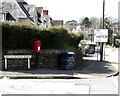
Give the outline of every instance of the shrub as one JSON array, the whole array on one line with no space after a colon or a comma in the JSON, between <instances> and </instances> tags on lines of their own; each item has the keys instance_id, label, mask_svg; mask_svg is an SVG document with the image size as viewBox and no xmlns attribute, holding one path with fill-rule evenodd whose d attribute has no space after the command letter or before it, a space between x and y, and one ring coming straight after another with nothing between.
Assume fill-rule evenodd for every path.
<instances>
[{"instance_id":1,"label":"shrub","mask_svg":"<svg viewBox=\"0 0 120 96\"><path fill-rule=\"evenodd\" d=\"M33 49L33 42L37 40L41 40L42 42L42 49L64 49L68 48L67 49L72 47L73 48L77 47L79 40L83 38L82 34L77 35L69 33L68 32L65 28L61 27L57 27L43 28L38 28L34 26L27 25L21 24L16 24L2 23L2 30L3 30L2 34L3 40L2 39L3 45L3 49Z\"/></svg>"}]
</instances>

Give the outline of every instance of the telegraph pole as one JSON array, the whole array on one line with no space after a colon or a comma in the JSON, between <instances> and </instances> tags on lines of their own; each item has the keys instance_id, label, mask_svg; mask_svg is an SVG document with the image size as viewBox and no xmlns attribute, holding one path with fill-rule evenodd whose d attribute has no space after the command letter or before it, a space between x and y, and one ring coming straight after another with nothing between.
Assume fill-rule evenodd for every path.
<instances>
[{"instance_id":1,"label":"telegraph pole","mask_svg":"<svg viewBox=\"0 0 120 96\"><path fill-rule=\"evenodd\" d=\"M102 41L101 44L101 50L100 57L100 61L104 60L103 59L103 47L104 43ZM103 0L103 30L104 28L104 19L105 13L104 15L105 11L105 0Z\"/></svg>"}]
</instances>

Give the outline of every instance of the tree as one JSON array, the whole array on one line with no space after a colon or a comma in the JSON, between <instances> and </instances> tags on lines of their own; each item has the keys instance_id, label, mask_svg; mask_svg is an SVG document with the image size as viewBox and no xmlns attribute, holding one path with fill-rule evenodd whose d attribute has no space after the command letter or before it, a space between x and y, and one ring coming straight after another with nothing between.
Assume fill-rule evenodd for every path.
<instances>
[{"instance_id":1,"label":"tree","mask_svg":"<svg viewBox=\"0 0 120 96\"><path fill-rule=\"evenodd\" d=\"M118 47L119 45L119 44L116 40L114 36L115 33L117 33L116 20L116 19L110 17L106 17L104 20L104 28L107 29L108 29L108 40L107 44L112 45L113 43L113 45Z\"/></svg>"},{"instance_id":2,"label":"tree","mask_svg":"<svg viewBox=\"0 0 120 96\"><path fill-rule=\"evenodd\" d=\"M81 23L81 25L85 26L86 27L90 28L91 24L91 23L88 17L85 17Z\"/></svg>"},{"instance_id":3,"label":"tree","mask_svg":"<svg viewBox=\"0 0 120 96\"><path fill-rule=\"evenodd\" d=\"M100 28L100 19L96 17L91 17L90 20L92 29L99 28Z\"/></svg>"}]
</instances>

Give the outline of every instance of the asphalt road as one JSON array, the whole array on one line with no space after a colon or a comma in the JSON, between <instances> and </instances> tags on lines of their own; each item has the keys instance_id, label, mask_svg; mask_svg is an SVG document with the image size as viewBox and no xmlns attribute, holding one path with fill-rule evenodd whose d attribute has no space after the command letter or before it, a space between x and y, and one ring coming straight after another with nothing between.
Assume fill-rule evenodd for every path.
<instances>
[{"instance_id":1,"label":"asphalt road","mask_svg":"<svg viewBox=\"0 0 120 96\"><path fill-rule=\"evenodd\" d=\"M118 94L118 86L115 84L114 79L115 78L105 78L103 79L71 79L67 80L63 79L34 79L24 80L26 79L18 80L0 80L0 94Z\"/></svg>"}]
</instances>

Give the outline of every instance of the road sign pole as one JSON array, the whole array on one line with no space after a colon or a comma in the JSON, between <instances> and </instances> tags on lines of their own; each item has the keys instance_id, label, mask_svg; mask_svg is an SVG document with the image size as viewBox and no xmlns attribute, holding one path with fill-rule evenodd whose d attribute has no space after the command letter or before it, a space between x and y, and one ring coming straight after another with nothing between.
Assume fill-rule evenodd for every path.
<instances>
[{"instance_id":1,"label":"road sign pole","mask_svg":"<svg viewBox=\"0 0 120 96\"><path fill-rule=\"evenodd\" d=\"M97 41L97 52L98 50L99 43ZM97 62L98 60L98 51L97 53Z\"/></svg>"},{"instance_id":2,"label":"road sign pole","mask_svg":"<svg viewBox=\"0 0 120 96\"><path fill-rule=\"evenodd\" d=\"M104 60L103 59L103 47L104 43L102 41L101 46L100 50L101 48L100 57L100 61ZM105 0L103 0L103 30L104 28L104 19L105 7Z\"/></svg>"}]
</instances>

